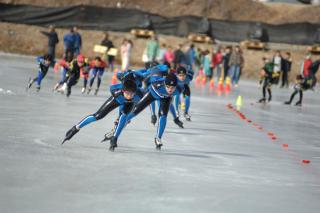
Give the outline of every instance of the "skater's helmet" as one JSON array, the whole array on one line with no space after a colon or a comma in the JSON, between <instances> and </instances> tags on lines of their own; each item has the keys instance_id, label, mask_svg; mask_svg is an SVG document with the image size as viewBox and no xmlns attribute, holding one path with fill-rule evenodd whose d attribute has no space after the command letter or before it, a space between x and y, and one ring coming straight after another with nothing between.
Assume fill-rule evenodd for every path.
<instances>
[{"instance_id":1,"label":"skater's helmet","mask_svg":"<svg viewBox=\"0 0 320 213\"><path fill-rule=\"evenodd\" d=\"M43 59L44 57L44 60L52 61L53 57L51 56L53 55L48 54L44 55Z\"/></svg>"},{"instance_id":2,"label":"skater's helmet","mask_svg":"<svg viewBox=\"0 0 320 213\"><path fill-rule=\"evenodd\" d=\"M177 86L177 78L175 74L171 73L167 75L165 79L165 85L170 86Z\"/></svg>"},{"instance_id":3,"label":"skater's helmet","mask_svg":"<svg viewBox=\"0 0 320 213\"><path fill-rule=\"evenodd\" d=\"M185 67L181 66L179 68L178 66L176 73L177 71L178 76L180 74L182 74L186 75L187 71Z\"/></svg>"},{"instance_id":4,"label":"skater's helmet","mask_svg":"<svg viewBox=\"0 0 320 213\"><path fill-rule=\"evenodd\" d=\"M125 79L123 83L123 91L125 91L134 92L132 93L136 92L137 88L135 81L134 81L130 79Z\"/></svg>"},{"instance_id":5,"label":"skater's helmet","mask_svg":"<svg viewBox=\"0 0 320 213\"><path fill-rule=\"evenodd\" d=\"M80 54L80 55L77 56L77 61L80 63L84 63L85 59L85 57L84 56Z\"/></svg>"}]
</instances>

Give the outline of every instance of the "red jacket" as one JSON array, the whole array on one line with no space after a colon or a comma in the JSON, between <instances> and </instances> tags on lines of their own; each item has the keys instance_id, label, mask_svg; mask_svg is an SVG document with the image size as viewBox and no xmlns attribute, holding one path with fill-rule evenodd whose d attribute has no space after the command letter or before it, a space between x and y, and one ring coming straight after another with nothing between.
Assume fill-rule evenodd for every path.
<instances>
[{"instance_id":1,"label":"red jacket","mask_svg":"<svg viewBox=\"0 0 320 213\"><path fill-rule=\"evenodd\" d=\"M100 66L96 66L95 61L96 60L92 60L90 63L90 67L91 69L94 68L106 68L107 66L106 62L102 60L101 59Z\"/></svg>"},{"instance_id":2,"label":"red jacket","mask_svg":"<svg viewBox=\"0 0 320 213\"><path fill-rule=\"evenodd\" d=\"M222 55L219 51L218 53L214 54L212 58L212 67L214 68L218 65L222 63L222 59L223 59Z\"/></svg>"}]
</instances>

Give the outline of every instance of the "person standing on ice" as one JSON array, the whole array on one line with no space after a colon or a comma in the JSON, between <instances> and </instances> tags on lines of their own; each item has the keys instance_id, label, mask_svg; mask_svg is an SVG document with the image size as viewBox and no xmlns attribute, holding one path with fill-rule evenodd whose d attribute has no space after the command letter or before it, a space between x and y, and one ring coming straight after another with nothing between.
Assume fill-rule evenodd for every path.
<instances>
[{"instance_id":1,"label":"person standing on ice","mask_svg":"<svg viewBox=\"0 0 320 213\"><path fill-rule=\"evenodd\" d=\"M51 55L45 54L47 55L37 57L37 61L39 68L37 77L33 78L34 79L30 78L28 84L27 89L31 88L34 82L37 82L37 88L36 86L37 92L40 91L41 83L44 78L46 75L52 62L53 62L52 57Z\"/></svg>"},{"instance_id":2,"label":"person standing on ice","mask_svg":"<svg viewBox=\"0 0 320 213\"><path fill-rule=\"evenodd\" d=\"M171 102L172 98L177 92L176 88L177 86L177 78L175 74L169 73L165 78L161 77L155 77L151 80L151 84L148 88L148 90L139 102L135 106L133 110L127 115L120 117L119 121L119 125L117 126L113 136L110 139L110 150L114 150L115 147L117 147L117 141L126 123L136 116L141 112L154 101L158 100L160 101L159 112L159 119L156 137L155 137L154 141L157 151L161 149L162 144L161 140L166 127L167 117Z\"/></svg>"}]
</instances>

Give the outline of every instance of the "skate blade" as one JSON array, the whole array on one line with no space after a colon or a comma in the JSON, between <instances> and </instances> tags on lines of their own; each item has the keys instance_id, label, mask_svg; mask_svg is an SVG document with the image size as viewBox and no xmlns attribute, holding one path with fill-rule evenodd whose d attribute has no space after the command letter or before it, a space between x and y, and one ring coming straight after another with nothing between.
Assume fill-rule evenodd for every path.
<instances>
[{"instance_id":1,"label":"skate blade","mask_svg":"<svg viewBox=\"0 0 320 213\"><path fill-rule=\"evenodd\" d=\"M68 140L66 139L64 139L61 144L62 145Z\"/></svg>"}]
</instances>

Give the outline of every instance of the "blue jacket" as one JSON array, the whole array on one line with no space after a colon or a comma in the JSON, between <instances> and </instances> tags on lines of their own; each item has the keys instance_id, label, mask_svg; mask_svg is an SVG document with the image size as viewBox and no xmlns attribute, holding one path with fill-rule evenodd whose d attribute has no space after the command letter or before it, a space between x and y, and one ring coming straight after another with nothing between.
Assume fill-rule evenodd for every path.
<instances>
[{"instance_id":1,"label":"blue jacket","mask_svg":"<svg viewBox=\"0 0 320 213\"><path fill-rule=\"evenodd\" d=\"M50 66L50 63L49 65L45 65L44 62L45 61L43 57L44 56L39 56L39 58L38 56L36 60L37 62L39 67L39 71L44 72L42 73L46 73L48 70Z\"/></svg>"},{"instance_id":2,"label":"blue jacket","mask_svg":"<svg viewBox=\"0 0 320 213\"><path fill-rule=\"evenodd\" d=\"M64 48L66 49L73 50L75 47L76 38L74 34L73 33L69 33L65 35L64 38Z\"/></svg>"}]
</instances>

